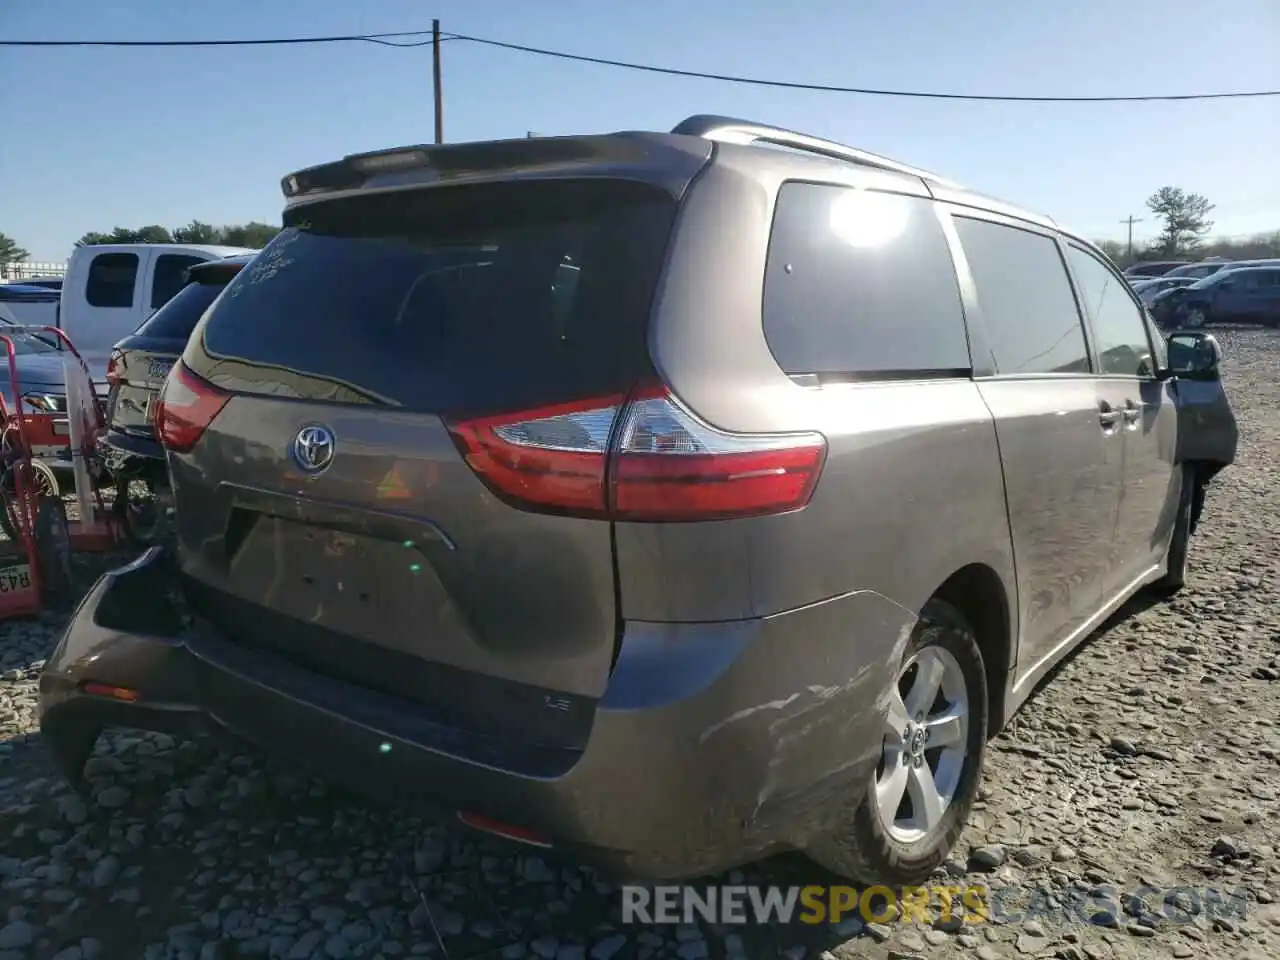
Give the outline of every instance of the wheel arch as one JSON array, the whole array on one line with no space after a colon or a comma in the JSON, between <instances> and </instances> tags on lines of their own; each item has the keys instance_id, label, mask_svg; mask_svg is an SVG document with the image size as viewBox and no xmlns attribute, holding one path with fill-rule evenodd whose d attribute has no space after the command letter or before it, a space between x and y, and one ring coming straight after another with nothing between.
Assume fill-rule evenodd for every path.
<instances>
[{"instance_id":1,"label":"wheel arch","mask_svg":"<svg viewBox=\"0 0 1280 960\"><path fill-rule=\"evenodd\" d=\"M1008 680L1014 660L1013 615L1007 590L998 573L986 564L972 563L952 573L934 593L933 597L947 602L961 611L973 628L983 659L988 690L988 735L992 736L1004 726Z\"/></svg>"}]
</instances>

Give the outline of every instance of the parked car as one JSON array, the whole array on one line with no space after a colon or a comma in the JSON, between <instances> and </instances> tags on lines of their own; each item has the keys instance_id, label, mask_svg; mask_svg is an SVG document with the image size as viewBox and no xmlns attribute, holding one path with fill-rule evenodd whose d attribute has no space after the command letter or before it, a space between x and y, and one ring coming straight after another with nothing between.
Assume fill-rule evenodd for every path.
<instances>
[{"instance_id":1,"label":"parked car","mask_svg":"<svg viewBox=\"0 0 1280 960\"><path fill-rule=\"evenodd\" d=\"M1163 312L1176 324L1190 328L1202 327L1210 323L1233 322L1250 322L1270 326L1280 326L1280 265L1233 269L1221 272L1187 287Z\"/></svg>"},{"instance_id":2,"label":"parked car","mask_svg":"<svg viewBox=\"0 0 1280 960\"><path fill-rule=\"evenodd\" d=\"M169 370L181 354L198 320L242 267L253 259L250 253L191 264L186 271L189 282L130 335L113 346L106 371L109 388L106 400L107 429L99 444L102 461L115 480L117 514L135 541L148 544L167 534L171 500L165 456L154 429L152 407Z\"/></svg>"},{"instance_id":3,"label":"parked car","mask_svg":"<svg viewBox=\"0 0 1280 960\"><path fill-rule=\"evenodd\" d=\"M59 276L51 276L45 277L37 277L27 278L20 281L23 285L45 288L51 290L60 291L63 284L63 277Z\"/></svg>"},{"instance_id":4,"label":"parked car","mask_svg":"<svg viewBox=\"0 0 1280 960\"><path fill-rule=\"evenodd\" d=\"M39 325L56 326L59 320L59 292L42 287L26 284L6 283L0 285L0 307L3 311L3 317L17 324L35 326Z\"/></svg>"},{"instance_id":5,"label":"parked car","mask_svg":"<svg viewBox=\"0 0 1280 960\"><path fill-rule=\"evenodd\" d=\"M1280 258L1263 258L1250 260L1232 261L1226 265L1225 270L1234 270L1252 267L1273 267L1280 266Z\"/></svg>"},{"instance_id":6,"label":"parked car","mask_svg":"<svg viewBox=\"0 0 1280 960\"><path fill-rule=\"evenodd\" d=\"M1176 260L1167 260L1165 261L1147 261L1134 264L1124 269L1124 276L1129 278L1144 277L1155 277L1164 275L1174 269L1186 265L1188 261Z\"/></svg>"},{"instance_id":7,"label":"parked car","mask_svg":"<svg viewBox=\"0 0 1280 960\"><path fill-rule=\"evenodd\" d=\"M206 311L164 384L156 415L175 489L178 552L153 551L98 581L41 674L43 739L76 781L103 725L235 730L379 795L445 804L470 826L529 843L555 845L632 876L689 877L795 847L842 875L885 882L919 880L938 867L961 832L978 789L986 744L1055 665L1139 588L1179 589L1209 478L1235 458L1236 426L1217 374L1220 350L1206 333L1184 332L1166 344L1105 254L1052 221L886 158L752 122L693 116L672 131L416 147L355 155L285 177L285 228Z\"/></svg>"},{"instance_id":8,"label":"parked car","mask_svg":"<svg viewBox=\"0 0 1280 960\"><path fill-rule=\"evenodd\" d=\"M1212 275L1230 266L1231 261L1221 260L1185 264L1174 268L1161 276L1165 278L1181 278L1202 279Z\"/></svg>"},{"instance_id":9,"label":"parked car","mask_svg":"<svg viewBox=\"0 0 1280 960\"><path fill-rule=\"evenodd\" d=\"M1197 281L1196 277L1182 276L1167 276L1142 280L1132 284L1133 292L1138 295L1143 304L1149 306L1156 296L1166 289L1189 286Z\"/></svg>"},{"instance_id":10,"label":"parked car","mask_svg":"<svg viewBox=\"0 0 1280 960\"><path fill-rule=\"evenodd\" d=\"M105 370L112 345L135 330L146 318L178 292L184 286L186 269L195 264L232 255L254 252L246 248L211 245L134 243L81 246L75 249L68 264L61 295L60 323L88 364L101 391L106 392Z\"/></svg>"}]
</instances>

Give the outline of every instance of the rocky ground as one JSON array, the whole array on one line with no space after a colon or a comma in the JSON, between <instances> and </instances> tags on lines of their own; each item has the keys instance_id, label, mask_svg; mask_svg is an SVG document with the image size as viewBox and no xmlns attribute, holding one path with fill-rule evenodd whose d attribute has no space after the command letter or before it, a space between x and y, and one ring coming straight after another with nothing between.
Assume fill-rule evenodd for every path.
<instances>
[{"instance_id":1,"label":"rocky ground","mask_svg":"<svg viewBox=\"0 0 1280 960\"><path fill-rule=\"evenodd\" d=\"M103 737L90 769L92 800L84 804L51 773L36 730L36 676L61 626L57 618L0 627L0 960L314 958L427 956L455 960L479 956L552 960L740 960L747 957L933 958L1280 957L1280 621L1280 333L1241 329L1220 333L1228 357L1227 382L1242 428L1240 461L1214 484L1194 548L1191 586L1172 603L1135 602L1065 664L992 746L983 797L942 883L988 887L996 922L965 925L845 921L833 927L796 924L731 929L622 927L617 888L576 863L514 849L441 821L368 805L256 752L124 732ZM751 883L821 881L788 859L726 879Z\"/></svg>"}]
</instances>

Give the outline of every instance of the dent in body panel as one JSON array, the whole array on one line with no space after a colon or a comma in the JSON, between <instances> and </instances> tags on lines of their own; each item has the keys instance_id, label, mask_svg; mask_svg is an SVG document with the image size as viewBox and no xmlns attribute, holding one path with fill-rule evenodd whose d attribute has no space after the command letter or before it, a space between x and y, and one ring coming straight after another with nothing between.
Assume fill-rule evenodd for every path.
<instances>
[{"instance_id":1,"label":"dent in body panel","mask_svg":"<svg viewBox=\"0 0 1280 960\"><path fill-rule=\"evenodd\" d=\"M1232 464L1235 460L1238 442L1238 426L1221 381L1199 381L1187 379L1177 379L1171 384L1178 418L1175 463L1203 461L1223 466Z\"/></svg>"},{"instance_id":2,"label":"dent in body panel","mask_svg":"<svg viewBox=\"0 0 1280 960\"><path fill-rule=\"evenodd\" d=\"M735 638L698 652L693 664L687 647L681 654L680 698L706 702L701 728L690 748L695 754L720 747L723 739L750 745L741 761L757 772L752 808L737 811L747 823L769 816L774 807L800 797L816 818L828 809L824 783L846 784L841 774L874 766L881 747L883 720L902 656L918 620L917 612L877 592L857 591L778 616L743 623ZM661 690L665 699L671 697L670 657L663 654L663 633L656 629L652 636L630 630L614 677L627 679L623 688L612 685L601 703L601 709L653 709L643 692ZM768 645L756 643L756 625L783 626L790 621L805 625L790 649L779 643L792 638L774 636ZM723 715L715 715L715 704L723 704Z\"/></svg>"}]
</instances>

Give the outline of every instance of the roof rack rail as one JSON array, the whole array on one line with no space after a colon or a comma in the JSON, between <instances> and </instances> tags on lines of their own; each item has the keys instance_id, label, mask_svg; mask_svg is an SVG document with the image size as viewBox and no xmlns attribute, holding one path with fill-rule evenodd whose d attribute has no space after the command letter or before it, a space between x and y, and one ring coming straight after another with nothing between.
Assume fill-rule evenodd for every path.
<instances>
[{"instance_id":1,"label":"roof rack rail","mask_svg":"<svg viewBox=\"0 0 1280 960\"><path fill-rule=\"evenodd\" d=\"M963 189L958 183L897 161L839 143L757 122L714 115L694 115L682 121L670 132L729 143L746 144L764 142L834 159L913 176L953 189Z\"/></svg>"}]
</instances>

